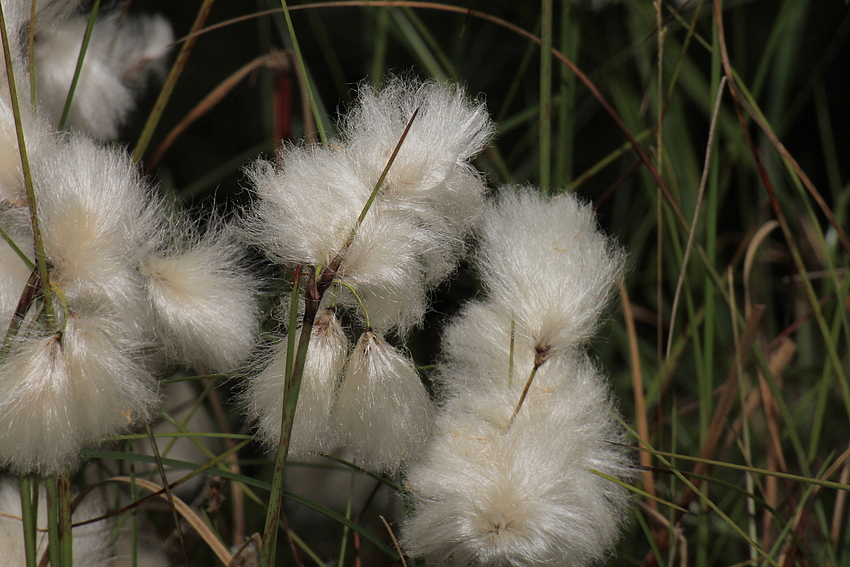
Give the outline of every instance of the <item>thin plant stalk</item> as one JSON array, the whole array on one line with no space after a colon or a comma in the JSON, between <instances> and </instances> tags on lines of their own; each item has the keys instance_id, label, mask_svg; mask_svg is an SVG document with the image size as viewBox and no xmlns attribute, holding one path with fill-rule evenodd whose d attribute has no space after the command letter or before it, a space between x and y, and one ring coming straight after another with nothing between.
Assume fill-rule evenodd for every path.
<instances>
[{"instance_id":1,"label":"thin plant stalk","mask_svg":"<svg viewBox=\"0 0 850 567\"><path fill-rule=\"evenodd\" d=\"M87 24L71 84L65 101L63 111L58 126L58 130L63 130L65 126L70 110L74 95L81 72L85 57L98 13L101 0L95 0Z\"/></svg>"},{"instance_id":2,"label":"thin plant stalk","mask_svg":"<svg viewBox=\"0 0 850 567\"><path fill-rule=\"evenodd\" d=\"M292 41L296 61L302 75L305 79L305 84L309 100L321 141L323 146L327 145L328 141L323 119L319 111L312 86L311 81L307 80L308 75L307 70L300 48L291 18L291 15L286 0L281 0L281 4L286 21L289 34Z\"/></svg>"},{"instance_id":3,"label":"thin plant stalk","mask_svg":"<svg viewBox=\"0 0 850 567\"><path fill-rule=\"evenodd\" d=\"M58 542L61 550L62 564L66 567L73 567L73 561L72 509L71 506L72 499L70 483L70 476L67 472L56 478L58 502L58 519L59 537Z\"/></svg>"},{"instance_id":4,"label":"thin plant stalk","mask_svg":"<svg viewBox=\"0 0 850 567\"><path fill-rule=\"evenodd\" d=\"M59 480L53 475L47 477L46 481L47 493L47 506L48 548L51 567L67 567L63 560L63 555L61 550L60 537L59 501L57 485Z\"/></svg>"},{"instance_id":5,"label":"thin plant stalk","mask_svg":"<svg viewBox=\"0 0 850 567\"><path fill-rule=\"evenodd\" d=\"M37 507L34 507L32 496L32 476L28 474L20 475L20 488L22 519L23 537L26 563L26 567L36 567L38 558L37 555Z\"/></svg>"},{"instance_id":6,"label":"thin plant stalk","mask_svg":"<svg viewBox=\"0 0 850 567\"><path fill-rule=\"evenodd\" d=\"M17 139L33 234L35 246L35 254L40 280L40 286L43 292L45 311L48 326L52 327L55 321L55 315L49 282L46 255L39 222L36 199L24 136L23 126L17 93L11 52L2 5L0 5L0 37L2 41L10 99L15 121Z\"/></svg>"},{"instance_id":7,"label":"thin plant stalk","mask_svg":"<svg viewBox=\"0 0 850 567\"><path fill-rule=\"evenodd\" d=\"M540 186L543 193L548 195L551 190L551 120L552 98L552 57L553 35L553 0L541 0L541 33L540 88L539 129L539 164Z\"/></svg>"},{"instance_id":8,"label":"thin plant stalk","mask_svg":"<svg viewBox=\"0 0 850 567\"><path fill-rule=\"evenodd\" d=\"M173 65L143 129L142 133L137 143L132 156L134 162L139 162L145 153L161 117L179 78L185 66L197 40L196 32L202 29L211 10L215 0L204 0L199 10L188 37L185 42Z\"/></svg>"},{"instance_id":9,"label":"thin plant stalk","mask_svg":"<svg viewBox=\"0 0 850 567\"><path fill-rule=\"evenodd\" d=\"M313 327L323 295L333 283L346 251L352 244L358 228L363 221L371 206L381 189L388 173L419 111L418 107L413 113L396 146L362 210L351 233L334 260L319 271L315 266L301 267L295 272L299 275L304 268L308 272L304 298L304 309L297 349L290 367L290 358L294 344L294 330L292 313L297 313L296 309L291 309L289 339L286 364L287 368L283 398L281 422L281 434L276 454L259 567L274 567L283 494L283 482L292 430L300 387L306 363L306 358ZM293 285L293 307L298 296L297 281Z\"/></svg>"}]
</instances>

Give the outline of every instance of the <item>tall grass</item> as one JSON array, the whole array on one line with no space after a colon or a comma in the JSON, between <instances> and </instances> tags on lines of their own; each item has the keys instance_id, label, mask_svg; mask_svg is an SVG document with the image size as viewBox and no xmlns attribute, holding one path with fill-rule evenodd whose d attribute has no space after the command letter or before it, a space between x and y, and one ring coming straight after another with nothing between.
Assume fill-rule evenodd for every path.
<instances>
[{"instance_id":1,"label":"tall grass","mask_svg":"<svg viewBox=\"0 0 850 567\"><path fill-rule=\"evenodd\" d=\"M282 135L293 141L333 134L335 111L350 101L352 87L362 81L378 85L389 72L462 81L473 95L481 92L500 127L494 143L476 162L491 184L534 183L553 194L572 190L595 204L602 224L628 250L628 267L617 304L592 352L611 380L641 468L633 489L633 517L610 565L840 565L850 563L846 498L850 485L850 276L850 223L850 114L847 110L850 9L838 0L691 0L684 5L623 0L596 11L568 0L448 2L290 2L286 18L278 2L135 2L132 10L160 10L173 20L177 35L189 34L159 97L154 92L124 136L142 162L197 103L249 62L276 49L301 48L284 63L247 75L178 136L151 173L176 203L231 212L252 198L242 187L240 167L259 153L272 154ZM120 520L124 529L150 529L178 565L184 553L192 565L214 565L215 541L251 554L250 534L263 532L275 466L254 444L230 400L239 380L216 376L186 376L199 395L178 419L175 407L161 410L175 437L189 439L206 459L185 463L164 450L159 460L132 449L142 435L121 437L121 447L87 454L124 472L155 461L205 479L194 508L204 536L180 523L185 542L181 551L170 510L153 500L138 507L139 521ZM276 564L396 565L400 557L379 513L404 514L404 486L332 457L289 464ZM478 286L472 273L462 268L436 295L435 310L408 342L426 378L438 352L438 328ZM269 309L287 300L288 285L281 283L264 295ZM200 410L212 414L213 430L194 430L189 417ZM327 474L331 488L314 483Z\"/></svg>"}]
</instances>

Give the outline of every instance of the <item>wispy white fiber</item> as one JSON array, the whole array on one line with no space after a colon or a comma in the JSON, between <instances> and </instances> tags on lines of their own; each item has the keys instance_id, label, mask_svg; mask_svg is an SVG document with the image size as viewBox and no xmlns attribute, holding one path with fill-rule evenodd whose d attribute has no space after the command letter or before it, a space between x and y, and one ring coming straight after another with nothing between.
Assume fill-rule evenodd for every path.
<instances>
[{"instance_id":1,"label":"wispy white fiber","mask_svg":"<svg viewBox=\"0 0 850 567\"><path fill-rule=\"evenodd\" d=\"M325 266L340 257L339 279L353 286L368 310L374 327L383 332L394 330L403 335L421 320L426 308L426 292L449 274L455 267L471 227L483 205L484 181L468 162L487 144L494 129L483 103L469 100L461 87L392 78L380 92L364 85L349 115L342 119L341 137L323 148L286 147L273 162L261 160L245 170L258 198L245 225L248 241L260 246L279 263ZM420 111L362 225L356 223L416 108ZM340 288L341 302L357 314L356 301Z\"/></svg>"},{"instance_id":2,"label":"wispy white fiber","mask_svg":"<svg viewBox=\"0 0 850 567\"><path fill-rule=\"evenodd\" d=\"M617 245L599 231L591 208L571 195L566 194L550 199L529 188L505 188L484 213L479 229L480 245L477 262L489 300L500 306L515 320L521 331L529 334L539 346L558 351L572 348L585 342L597 329L600 314L610 299L616 278L622 269L623 255Z\"/></svg>"},{"instance_id":3,"label":"wispy white fiber","mask_svg":"<svg viewBox=\"0 0 850 567\"><path fill-rule=\"evenodd\" d=\"M16 479L3 479L0 483L0 550L2 550L2 565L12 567L26 565L25 551L22 526L20 490ZM73 528L73 560L75 565L84 565L88 567L107 567L111 565L112 555L111 543L112 523L109 519ZM47 508L46 487L42 485L39 492L38 505L38 529L37 554L40 558L46 552L48 540L47 527ZM72 521L77 523L103 515L106 511L100 499L88 494L73 511Z\"/></svg>"},{"instance_id":4,"label":"wispy white fiber","mask_svg":"<svg viewBox=\"0 0 850 567\"><path fill-rule=\"evenodd\" d=\"M401 335L420 321L426 310L426 289L421 258L422 251L427 248L428 234L403 215L387 213L373 216L368 216L358 228L354 240L346 252L336 278L353 286L362 300L369 315L372 327L382 332L398 327ZM340 302L353 309L355 313L360 314L356 301L344 286L339 288Z\"/></svg>"},{"instance_id":5,"label":"wispy white fiber","mask_svg":"<svg viewBox=\"0 0 850 567\"><path fill-rule=\"evenodd\" d=\"M439 419L435 435L422 460L408 471L407 481L415 502L416 514L402 526L402 542L407 552L440 566L547 566L575 567L602 561L611 551L627 512L628 499L625 490L591 471L596 471L622 479L630 476L627 459L615 443L623 441L604 383L586 360L560 365L560 371L572 374L552 381L569 385L569 389L538 389L530 394L516 418L511 422L516 397L503 390L495 392L482 391L467 404L452 398Z\"/></svg>"},{"instance_id":6,"label":"wispy white fiber","mask_svg":"<svg viewBox=\"0 0 850 567\"><path fill-rule=\"evenodd\" d=\"M0 367L0 463L19 473L59 474L71 470L78 463L80 450L128 427L132 421L144 421L157 398L150 374L137 362L140 345L127 339L124 330L114 321L104 316L70 316L63 330L40 337L23 337L13 342L11 350Z\"/></svg>"},{"instance_id":7,"label":"wispy white fiber","mask_svg":"<svg viewBox=\"0 0 850 567\"><path fill-rule=\"evenodd\" d=\"M117 12L98 19L94 26L66 124L70 127L104 141L117 139L121 125L134 107L136 91L145 85L150 74L160 70L173 40L171 25L161 16L149 16L121 18ZM37 27L35 50L35 77L38 100L56 125L61 117L72 81L89 16L79 15L59 22Z\"/></svg>"},{"instance_id":8,"label":"wispy white fiber","mask_svg":"<svg viewBox=\"0 0 850 567\"><path fill-rule=\"evenodd\" d=\"M0 206L6 206L10 203L20 205L26 204L26 196L20 152L18 146L16 125L12 108L7 100L0 96ZM52 152L55 147L55 141L46 123L33 113L28 104L24 103L21 105L21 121L29 160L52 159Z\"/></svg>"},{"instance_id":9,"label":"wispy white fiber","mask_svg":"<svg viewBox=\"0 0 850 567\"><path fill-rule=\"evenodd\" d=\"M341 123L342 137L353 162L357 165L359 174L371 186L376 182L417 108L418 113L390 169L381 193L380 206L408 211L427 227L433 238L432 250L425 253L429 282L440 281L453 267L465 236L478 215L486 188L480 175L468 162L488 144L495 128L483 102L470 99L461 86L390 77L380 91L361 84L356 103Z\"/></svg>"},{"instance_id":10,"label":"wispy white fiber","mask_svg":"<svg viewBox=\"0 0 850 567\"><path fill-rule=\"evenodd\" d=\"M162 214L160 201L154 197L125 153L101 147L81 136L73 136L56 149L52 161L40 160L32 164L45 250L51 265L51 279L64 293L77 309L103 309L107 306L126 321L145 327L147 307L137 265L141 255L161 237Z\"/></svg>"},{"instance_id":11,"label":"wispy white fiber","mask_svg":"<svg viewBox=\"0 0 850 567\"><path fill-rule=\"evenodd\" d=\"M225 227L210 226L202 237L194 236L198 231L187 222L174 226L171 242L161 250L150 253L142 260L141 272L144 277L148 296L152 306L159 339L169 356L179 362L202 367L207 370L220 371L232 370L246 359L253 347L259 326L256 296L259 282L245 269L243 249L237 245L231 230Z\"/></svg>"},{"instance_id":12,"label":"wispy white fiber","mask_svg":"<svg viewBox=\"0 0 850 567\"><path fill-rule=\"evenodd\" d=\"M357 178L341 148L332 145L328 148L287 146L280 151L274 162L259 160L245 171L258 197L247 223L249 241L261 246L271 257L284 264L328 265L342 250L372 189Z\"/></svg>"},{"instance_id":13,"label":"wispy white fiber","mask_svg":"<svg viewBox=\"0 0 850 567\"><path fill-rule=\"evenodd\" d=\"M302 458L311 453L329 451L340 442L332 425L332 410L336 397L337 389L350 348L350 343L333 311L327 309L320 312L316 317L308 350L304 374L302 379L289 450L289 455L294 458ZM285 386L286 360L287 345L285 336L276 347L270 365L249 381L244 401L252 418L256 420L258 437L269 447L276 447L279 442Z\"/></svg>"},{"instance_id":14,"label":"wispy white fiber","mask_svg":"<svg viewBox=\"0 0 850 567\"><path fill-rule=\"evenodd\" d=\"M335 411L339 431L358 464L368 468L395 473L403 463L413 461L428 438L432 419L432 403L411 361L388 343L377 333L367 329L361 336L347 364Z\"/></svg>"}]
</instances>

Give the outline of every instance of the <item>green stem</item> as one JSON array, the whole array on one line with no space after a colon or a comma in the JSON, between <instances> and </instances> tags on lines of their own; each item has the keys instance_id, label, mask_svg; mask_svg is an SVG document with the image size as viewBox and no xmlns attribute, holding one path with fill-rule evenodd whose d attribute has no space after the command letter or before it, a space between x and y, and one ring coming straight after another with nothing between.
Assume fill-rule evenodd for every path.
<instances>
[{"instance_id":1,"label":"green stem","mask_svg":"<svg viewBox=\"0 0 850 567\"><path fill-rule=\"evenodd\" d=\"M308 280L305 298L305 308L297 350L290 372L286 378L282 408L281 433L277 451L265 527L259 567L274 567L280 516L282 506L284 476L299 392L305 365L308 346L321 297L327 285L320 287L316 280L315 268L311 268L308 273ZM291 356L287 353L287 366ZM294 336L294 328L289 333Z\"/></svg>"},{"instance_id":2,"label":"green stem","mask_svg":"<svg viewBox=\"0 0 850 567\"><path fill-rule=\"evenodd\" d=\"M553 13L553 0L541 0L541 49L540 72L540 109L539 120L540 186L544 194L549 194L551 190L551 131L552 77Z\"/></svg>"},{"instance_id":3,"label":"green stem","mask_svg":"<svg viewBox=\"0 0 850 567\"><path fill-rule=\"evenodd\" d=\"M20 476L20 488L21 500L22 520L24 543L26 562L26 567L36 567L38 559L37 554L37 508L33 507L32 494L32 477L26 474Z\"/></svg>"},{"instance_id":4,"label":"green stem","mask_svg":"<svg viewBox=\"0 0 850 567\"><path fill-rule=\"evenodd\" d=\"M317 106L312 84L308 77L307 71L294 28L288 6L286 0L281 0L281 4L286 21L297 63L304 79L309 101L323 146L326 146L328 142L326 132L324 126L324 122Z\"/></svg>"},{"instance_id":5,"label":"green stem","mask_svg":"<svg viewBox=\"0 0 850 567\"><path fill-rule=\"evenodd\" d=\"M52 297L50 290L46 257L43 240L41 234L36 201L29 162L25 144L22 120L17 95L11 52L2 5L0 5L0 37L2 41L10 98L15 121L17 139L31 220L35 245L35 253L43 294L48 326L52 327L55 320Z\"/></svg>"},{"instance_id":6,"label":"green stem","mask_svg":"<svg viewBox=\"0 0 850 567\"><path fill-rule=\"evenodd\" d=\"M101 0L95 0L86 28L83 39L75 70L62 113L58 126L58 130L63 130L65 126L71 106L76 87L81 73L83 64L95 23Z\"/></svg>"},{"instance_id":7,"label":"green stem","mask_svg":"<svg viewBox=\"0 0 850 567\"><path fill-rule=\"evenodd\" d=\"M64 567L61 550L60 539L59 503L57 487L57 478L51 475L46 478L47 498L48 532L49 557L51 567Z\"/></svg>"},{"instance_id":8,"label":"green stem","mask_svg":"<svg viewBox=\"0 0 850 567\"><path fill-rule=\"evenodd\" d=\"M171 69L160 94L149 116L133 154L133 162L139 162L147 149L157 125L174 89L176 83L184 68L198 38L197 32L202 28L211 10L215 0L204 0L191 29L189 35Z\"/></svg>"},{"instance_id":9,"label":"green stem","mask_svg":"<svg viewBox=\"0 0 850 567\"><path fill-rule=\"evenodd\" d=\"M68 473L64 473L57 480L59 542L63 565L69 567L73 567L73 546L72 523L72 513L71 506L72 498L70 484L70 478Z\"/></svg>"}]
</instances>

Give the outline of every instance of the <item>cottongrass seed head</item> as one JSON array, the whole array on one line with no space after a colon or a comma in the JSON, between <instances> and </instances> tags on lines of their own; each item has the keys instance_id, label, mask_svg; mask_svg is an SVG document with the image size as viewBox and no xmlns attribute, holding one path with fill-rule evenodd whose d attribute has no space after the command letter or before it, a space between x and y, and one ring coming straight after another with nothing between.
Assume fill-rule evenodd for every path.
<instances>
[{"instance_id":1,"label":"cottongrass seed head","mask_svg":"<svg viewBox=\"0 0 850 567\"><path fill-rule=\"evenodd\" d=\"M543 347L558 350L570 349L586 342L597 329L601 313L609 302L617 276L622 270L624 255L616 244L599 231L591 207L568 193L550 199L530 188L504 188L497 200L489 205L478 228L480 241L477 258L477 264L489 301L503 307L509 317L515 320L519 332L529 334Z\"/></svg>"},{"instance_id":2,"label":"cottongrass seed head","mask_svg":"<svg viewBox=\"0 0 850 567\"><path fill-rule=\"evenodd\" d=\"M397 472L403 464L413 460L429 436L433 411L430 398L411 360L386 342L384 338L372 330L366 330L361 336L348 361L335 410L336 421L341 437L354 455L355 462L364 467L393 473Z\"/></svg>"},{"instance_id":3,"label":"cottongrass seed head","mask_svg":"<svg viewBox=\"0 0 850 567\"><path fill-rule=\"evenodd\" d=\"M245 171L258 197L244 225L247 241L261 247L269 256L280 263L325 266L339 260L338 279L353 286L366 305L375 328L385 333L395 328L403 335L422 320L427 304L426 292L454 270L470 228L481 207L485 186L482 179L467 162L486 145L494 129L482 103L469 100L460 88L392 78L381 92L363 86L349 115L342 120L340 138L321 148L289 146L280 151L275 161L259 160ZM362 225L357 220L416 109L420 111ZM357 302L342 288L339 293L342 304L353 308Z\"/></svg>"},{"instance_id":4,"label":"cottongrass seed head","mask_svg":"<svg viewBox=\"0 0 850 567\"><path fill-rule=\"evenodd\" d=\"M174 39L170 24L161 16L122 17L118 11L99 17L94 26L67 118L66 126L104 141L117 140L120 127L134 108L136 96L151 75L162 71L162 65ZM35 80L39 103L54 124L58 124L64 110L67 95L76 71L78 57L88 22L88 15L78 14L65 19L55 18L36 27L34 55Z\"/></svg>"},{"instance_id":5,"label":"cottongrass seed head","mask_svg":"<svg viewBox=\"0 0 850 567\"><path fill-rule=\"evenodd\" d=\"M140 269L153 313L158 337L167 355L177 362L203 368L208 371L230 371L240 365L253 349L259 325L259 315L256 300L259 282L245 267L244 252L235 239L233 229L216 220L211 220L202 236L190 220L180 219L171 227L165 244L142 259Z\"/></svg>"},{"instance_id":6,"label":"cottongrass seed head","mask_svg":"<svg viewBox=\"0 0 850 567\"><path fill-rule=\"evenodd\" d=\"M441 413L433 439L420 463L409 469L407 481L417 511L402 526L402 544L410 555L423 557L434 566L518 567L523 566L579 567L604 559L611 551L627 513L628 499L626 491L593 471L624 479L630 478L628 460L616 443L624 440L604 382L588 362L565 359L547 369L562 375L549 380L569 386L554 389L538 388L531 392L520 412L511 420L517 398L504 390L484 391L472 400L451 399Z\"/></svg>"},{"instance_id":7,"label":"cottongrass seed head","mask_svg":"<svg viewBox=\"0 0 850 567\"><path fill-rule=\"evenodd\" d=\"M332 450L339 441L332 419L333 406L336 400L337 389L350 349L350 343L333 310L325 309L318 314L313 327L298 399L298 407L292 429L289 453L292 458L302 458L312 453ZM285 392L287 337L283 338L275 347L269 364L261 373L249 379L247 389L243 397L243 403L248 409L248 414L257 424L257 434L264 444L271 448L276 448L280 440L282 408Z\"/></svg>"},{"instance_id":8,"label":"cottongrass seed head","mask_svg":"<svg viewBox=\"0 0 850 567\"><path fill-rule=\"evenodd\" d=\"M0 368L0 463L19 473L61 474L73 470L78 464L81 450L98 443L105 437L128 429L132 422L146 420L153 406L158 400L153 379L139 360L138 343L127 339L122 325L111 318L94 315L80 316L72 315L65 321L64 330L15 338Z\"/></svg>"}]
</instances>

